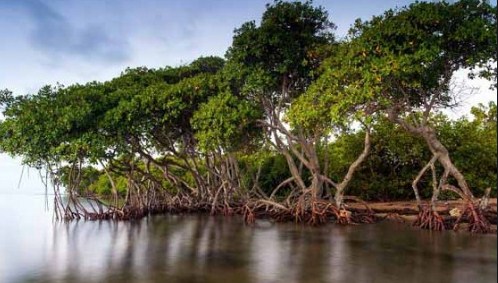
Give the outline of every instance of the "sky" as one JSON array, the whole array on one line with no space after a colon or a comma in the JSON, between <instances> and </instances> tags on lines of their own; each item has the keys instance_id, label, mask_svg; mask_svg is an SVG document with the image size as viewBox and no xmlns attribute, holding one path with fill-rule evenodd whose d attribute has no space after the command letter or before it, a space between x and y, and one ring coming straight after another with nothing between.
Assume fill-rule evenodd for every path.
<instances>
[{"instance_id":1,"label":"sky","mask_svg":"<svg viewBox=\"0 0 498 283\"><path fill-rule=\"evenodd\" d=\"M212 55L223 56L231 43L234 29L251 20L259 20L269 0L171 0L167 1L151 0L134 1L130 0L87 0L83 1L61 0L44 1L40 0L0 0L0 7L0 89L7 88L17 94L36 93L42 85L59 83L63 85L108 80L118 75L127 67L145 66L151 68L186 64L199 57ZM390 8L401 7L415 1L401 0L314 0L313 4L322 6L329 12L329 19L337 25L336 35L340 38L344 36L352 23L358 18L365 20ZM43 192L44 188L35 169L26 169L19 184L22 168L19 160L0 154L0 193L24 193ZM488 90L484 81L474 81L470 84L478 88L477 94L463 102L463 106L450 114L457 117L467 113L472 105L496 99L496 94ZM464 81L464 72L456 76L457 81Z\"/></svg>"}]
</instances>

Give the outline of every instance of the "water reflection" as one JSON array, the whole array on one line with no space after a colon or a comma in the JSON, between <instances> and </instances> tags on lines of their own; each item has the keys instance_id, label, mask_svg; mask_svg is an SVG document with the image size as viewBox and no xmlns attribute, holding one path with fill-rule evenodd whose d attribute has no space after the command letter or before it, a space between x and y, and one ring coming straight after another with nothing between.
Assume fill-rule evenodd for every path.
<instances>
[{"instance_id":1,"label":"water reflection","mask_svg":"<svg viewBox=\"0 0 498 283\"><path fill-rule=\"evenodd\" d=\"M494 282L497 275L496 235L472 236L462 234L421 231L389 223L346 227L333 225L315 228L291 224L274 225L263 221L253 227L245 226L239 218L228 218L193 215L187 216L156 216L138 221L124 222L105 221L97 222L74 221L68 223L52 222L49 213L40 213L36 204L31 203L30 210L16 210L8 216L0 213L0 282L251 282L471 282ZM0 199L0 212L12 203ZM44 206L41 197L39 205Z\"/></svg>"}]
</instances>

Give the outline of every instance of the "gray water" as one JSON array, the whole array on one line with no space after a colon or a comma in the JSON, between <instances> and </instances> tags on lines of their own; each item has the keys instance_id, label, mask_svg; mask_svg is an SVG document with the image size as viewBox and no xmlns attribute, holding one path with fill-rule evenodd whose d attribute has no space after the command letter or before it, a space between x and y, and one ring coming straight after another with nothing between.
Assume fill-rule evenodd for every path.
<instances>
[{"instance_id":1,"label":"gray water","mask_svg":"<svg viewBox=\"0 0 498 283\"><path fill-rule=\"evenodd\" d=\"M79 221L64 223L52 221L52 211L45 211L45 196L9 195L0 195L0 282L233 282L423 282L497 282L497 244L495 235L470 235L462 233L421 231L403 225L388 223L354 226L329 225L321 227L306 227L292 223L276 224L260 220L253 226L245 226L239 217L226 218L195 215L181 216L156 216L138 221L126 222L103 221L99 222Z\"/></svg>"}]
</instances>

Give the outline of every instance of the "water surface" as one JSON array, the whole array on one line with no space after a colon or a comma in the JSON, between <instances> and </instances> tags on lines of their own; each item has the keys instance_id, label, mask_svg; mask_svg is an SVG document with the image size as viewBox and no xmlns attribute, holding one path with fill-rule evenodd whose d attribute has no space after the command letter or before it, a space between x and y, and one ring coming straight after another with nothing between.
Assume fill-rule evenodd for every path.
<instances>
[{"instance_id":1,"label":"water surface","mask_svg":"<svg viewBox=\"0 0 498 283\"><path fill-rule=\"evenodd\" d=\"M45 196L0 195L0 282L228 282L426 282L497 282L497 244L495 235L470 235L462 233L420 231L407 226L389 223L354 226L329 225L321 227L307 227L291 223L283 224L272 224L266 221L257 222L255 226L245 226L239 217L226 218L196 215L178 216L167 215L150 217L139 221L123 222L107 221L93 222L89 221L53 222L51 211L45 211Z\"/></svg>"}]
</instances>

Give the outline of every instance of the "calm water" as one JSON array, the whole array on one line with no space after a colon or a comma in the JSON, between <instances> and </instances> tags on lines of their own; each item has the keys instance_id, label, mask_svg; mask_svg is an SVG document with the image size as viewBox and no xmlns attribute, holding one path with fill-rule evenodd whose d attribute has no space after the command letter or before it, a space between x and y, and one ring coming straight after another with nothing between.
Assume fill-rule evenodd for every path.
<instances>
[{"instance_id":1,"label":"calm water","mask_svg":"<svg viewBox=\"0 0 498 283\"><path fill-rule=\"evenodd\" d=\"M44 196L0 195L0 282L227 282L421 282L497 282L497 240L495 235L473 236L449 232L441 233L415 230L405 226L388 223L347 227L332 225L317 228L305 227L293 224L273 224L263 221L252 227L244 225L239 218L227 218L192 215L188 216L158 216L133 222L86 222L52 223L52 212L44 210Z\"/></svg>"}]
</instances>

